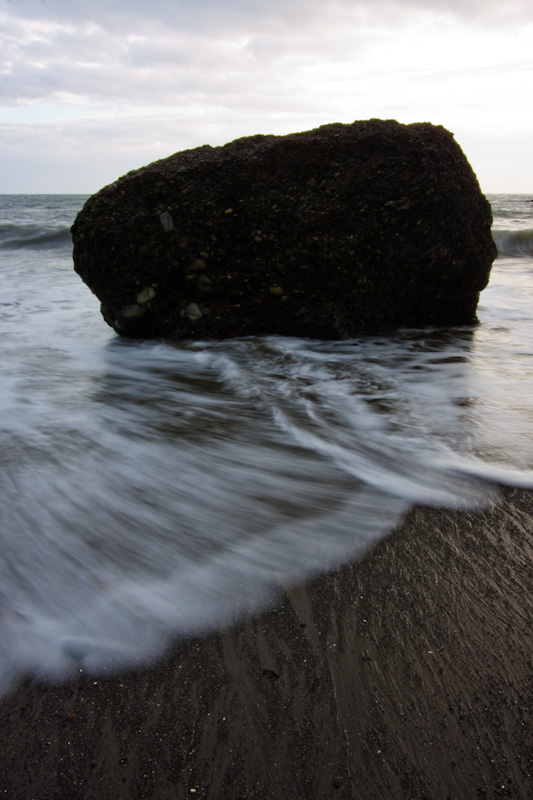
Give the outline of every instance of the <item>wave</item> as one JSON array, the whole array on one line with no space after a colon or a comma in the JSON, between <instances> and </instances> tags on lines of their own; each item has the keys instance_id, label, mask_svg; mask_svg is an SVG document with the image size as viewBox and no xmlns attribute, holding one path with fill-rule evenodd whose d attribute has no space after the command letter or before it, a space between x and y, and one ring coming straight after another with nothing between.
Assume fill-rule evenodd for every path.
<instances>
[{"instance_id":1,"label":"wave","mask_svg":"<svg viewBox=\"0 0 533 800\"><path fill-rule=\"evenodd\" d=\"M506 256L529 256L533 255L533 229L524 229L520 230L493 230L492 235L498 250L499 257Z\"/></svg>"},{"instance_id":2,"label":"wave","mask_svg":"<svg viewBox=\"0 0 533 800\"><path fill-rule=\"evenodd\" d=\"M52 249L67 247L72 247L72 239L69 227L52 227L30 224L23 225L10 223L0 224L0 249L9 250L31 249L29 250Z\"/></svg>"},{"instance_id":3,"label":"wave","mask_svg":"<svg viewBox=\"0 0 533 800\"><path fill-rule=\"evenodd\" d=\"M384 340L324 343L275 338L182 346L111 341L106 351L61 340L56 354L49 346L45 358L32 352L21 383L19 371L7 377L0 434L8 470L4 470L0 562L0 695L26 673L56 679L84 670L108 672L151 661L177 637L230 625L250 610L268 608L283 587L357 559L393 529L413 503L467 510L494 503L497 483L532 487L533 474L463 455L448 447L448 429L463 441L464 404L452 402L469 380L467 357L471 331L456 338L437 332L399 342ZM26 399L23 416L19 414L21 391Z\"/></svg>"}]
</instances>

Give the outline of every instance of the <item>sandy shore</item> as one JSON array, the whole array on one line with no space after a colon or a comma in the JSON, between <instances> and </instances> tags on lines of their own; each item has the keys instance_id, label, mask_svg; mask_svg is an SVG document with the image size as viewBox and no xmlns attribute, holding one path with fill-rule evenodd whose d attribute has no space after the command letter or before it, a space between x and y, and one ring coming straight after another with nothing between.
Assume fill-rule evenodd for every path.
<instances>
[{"instance_id":1,"label":"sandy shore","mask_svg":"<svg viewBox=\"0 0 533 800\"><path fill-rule=\"evenodd\" d=\"M533 493L509 489L492 510L474 515L414 508L400 529L359 564L289 591L272 612L248 619L233 630L202 639L179 642L165 661L152 668L111 678L86 676L58 687L27 682L0 704L0 796L20 800L55 798L90 800L156 798L229 800L423 798L427 800L533 796Z\"/></svg>"}]
</instances>

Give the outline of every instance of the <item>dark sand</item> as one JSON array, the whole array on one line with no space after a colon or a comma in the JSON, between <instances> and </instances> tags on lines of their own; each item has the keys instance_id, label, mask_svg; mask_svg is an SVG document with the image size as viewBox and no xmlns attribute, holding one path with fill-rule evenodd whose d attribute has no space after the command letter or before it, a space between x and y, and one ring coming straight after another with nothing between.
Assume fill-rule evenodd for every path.
<instances>
[{"instance_id":1,"label":"dark sand","mask_svg":"<svg viewBox=\"0 0 533 800\"><path fill-rule=\"evenodd\" d=\"M0 796L20 800L55 798L90 800L193 797L226 800L429 798L533 798L533 667L533 493L508 489L499 505L484 513L466 514L415 508L400 528L360 563L290 591L272 612L250 618L228 633L178 643L166 660L153 668L112 678L84 677L58 687L27 682L1 704Z\"/></svg>"}]
</instances>

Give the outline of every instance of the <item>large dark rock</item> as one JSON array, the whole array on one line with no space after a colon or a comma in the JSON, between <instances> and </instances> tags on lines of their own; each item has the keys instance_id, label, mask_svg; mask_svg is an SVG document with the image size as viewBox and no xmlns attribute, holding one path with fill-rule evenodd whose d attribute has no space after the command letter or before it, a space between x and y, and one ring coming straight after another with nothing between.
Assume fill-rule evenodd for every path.
<instances>
[{"instance_id":1,"label":"large dark rock","mask_svg":"<svg viewBox=\"0 0 533 800\"><path fill-rule=\"evenodd\" d=\"M426 123L402 125L394 121L369 120L346 125L333 124L290 136L253 136L216 148L205 146L177 154L130 173L89 199L73 225L75 269L101 301L104 319L120 334L151 337L204 338L271 333L336 339L386 331L398 326L473 324L479 293L486 285L496 252L491 235L491 210L462 151L446 129Z\"/></svg>"}]
</instances>

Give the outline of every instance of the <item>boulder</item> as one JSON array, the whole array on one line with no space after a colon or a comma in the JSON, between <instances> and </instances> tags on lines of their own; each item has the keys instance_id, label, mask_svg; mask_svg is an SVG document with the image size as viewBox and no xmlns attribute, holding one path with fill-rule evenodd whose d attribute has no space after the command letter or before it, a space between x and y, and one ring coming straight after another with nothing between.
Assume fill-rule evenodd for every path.
<instances>
[{"instance_id":1,"label":"boulder","mask_svg":"<svg viewBox=\"0 0 533 800\"><path fill-rule=\"evenodd\" d=\"M221 147L205 146L175 154L126 175L88 199L72 227L75 269L100 300L104 319L118 333L131 336L194 339L273 334L325 338L347 338L404 327L474 324L479 292L486 286L496 251L491 235L491 209L464 154L448 130L426 123L403 125L393 120L371 120L344 124L329 124L311 131L283 136L261 135L239 139Z\"/></svg>"}]
</instances>

